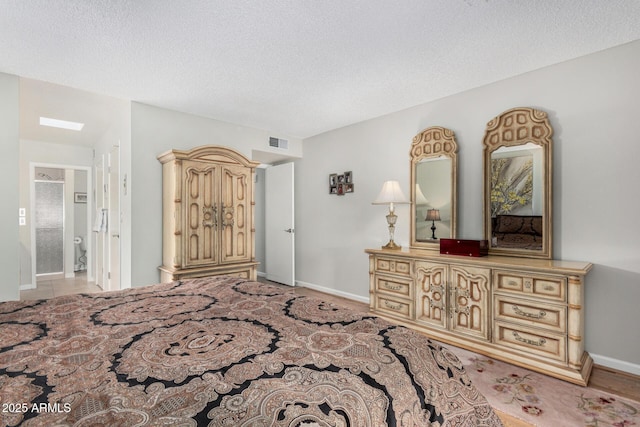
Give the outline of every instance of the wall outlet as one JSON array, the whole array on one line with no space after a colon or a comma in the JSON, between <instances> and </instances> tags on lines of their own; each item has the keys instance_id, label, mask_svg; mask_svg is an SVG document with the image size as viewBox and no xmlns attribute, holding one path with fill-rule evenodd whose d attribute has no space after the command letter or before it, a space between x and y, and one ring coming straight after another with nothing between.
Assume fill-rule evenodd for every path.
<instances>
[{"instance_id":1,"label":"wall outlet","mask_svg":"<svg viewBox=\"0 0 640 427\"><path fill-rule=\"evenodd\" d=\"M26 225L26 218L24 217L19 217L19 225L22 226Z\"/></svg>"}]
</instances>

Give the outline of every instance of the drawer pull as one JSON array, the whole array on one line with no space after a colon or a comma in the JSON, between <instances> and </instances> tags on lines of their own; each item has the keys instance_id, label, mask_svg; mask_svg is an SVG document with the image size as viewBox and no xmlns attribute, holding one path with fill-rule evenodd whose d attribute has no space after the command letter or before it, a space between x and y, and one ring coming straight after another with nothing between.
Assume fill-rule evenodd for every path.
<instances>
[{"instance_id":1,"label":"drawer pull","mask_svg":"<svg viewBox=\"0 0 640 427\"><path fill-rule=\"evenodd\" d=\"M555 291L555 287L554 287L551 285L546 285L544 289L549 292Z\"/></svg>"},{"instance_id":2,"label":"drawer pull","mask_svg":"<svg viewBox=\"0 0 640 427\"><path fill-rule=\"evenodd\" d=\"M512 305L513 309L516 314L520 316L535 319L540 319L546 316L546 312L541 310L537 313L529 313L521 310L517 305Z\"/></svg>"},{"instance_id":3,"label":"drawer pull","mask_svg":"<svg viewBox=\"0 0 640 427\"><path fill-rule=\"evenodd\" d=\"M530 289L532 286L532 281L530 279L526 279L524 283L525 283L525 288Z\"/></svg>"},{"instance_id":4,"label":"drawer pull","mask_svg":"<svg viewBox=\"0 0 640 427\"><path fill-rule=\"evenodd\" d=\"M402 307L402 305L400 304L395 305L390 303L390 302L385 300L384 303L387 308L397 311L400 311Z\"/></svg>"},{"instance_id":5,"label":"drawer pull","mask_svg":"<svg viewBox=\"0 0 640 427\"><path fill-rule=\"evenodd\" d=\"M383 282L383 287L389 290L399 291L402 287L401 285L393 285L388 282Z\"/></svg>"},{"instance_id":6,"label":"drawer pull","mask_svg":"<svg viewBox=\"0 0 640 427\"><path fill-rule=\"evenodd\" d=\"M544 345L547 341L543 338L539 338L541 339L538 341L533 340L521 337L516 331L513 331L513 335L516 341L518 341L526 344L540 347Z\"/></svg>"}]
</instances>

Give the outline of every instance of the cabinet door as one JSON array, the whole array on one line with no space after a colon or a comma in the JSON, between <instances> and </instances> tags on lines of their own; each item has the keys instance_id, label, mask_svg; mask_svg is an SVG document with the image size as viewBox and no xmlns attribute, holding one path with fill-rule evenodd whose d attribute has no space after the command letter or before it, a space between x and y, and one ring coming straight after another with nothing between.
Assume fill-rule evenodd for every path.
<instances>
[{"instance_id":1,"label":"cabinet door","mask_svg":"<svg viewBox=\"0 0 640 427\"><path fill-rule=\"evenodd\" d=\"M469 335L487 340L489 339L489 286L490 270L466 266L450 265L450 297L451 301L450 312L452 319L451 330L462 334Z\"/></svg>"},{"instance_id":2,"label":"cabinet door","mask_svg":"<svg viewBox=\"0 0 640 427\"><path fill-rule=\"evenodd\" d=\"M447 327L447 314L448 300L447 296L448 270L448 266L443 264L432 263L421 261L415 262L416 280L416 321L431 326L435 326L444 329Z\"/></svg>"},{"instance_id":3,"label":"cabinet door","mask_svg":"<svg viewBox=\"0 0 640 427\"><path fill-rule=\"evenodd\" d=\"M183 202L184 212L183 267L193 267L203 265L216 265L219 261L217 246L218 234L218 214L217 210L219 165L193 161L185 161L183 165L184 183Z\"/></svg>"},{"instance_id":4,"label":"cabinet door","mask_svg":"<svg viewBox=\"0 0 640 427\"><path fill-rule=\"evenodd\" d=\"M252 260L252 235L253 231L252 202L253 195L252 193L251 170L240 166L224 165L221 169L221 197L220 201L221 217L220 234L221 232L220 248L221 262L226 263Z\"/></svg>"}]
</instances>

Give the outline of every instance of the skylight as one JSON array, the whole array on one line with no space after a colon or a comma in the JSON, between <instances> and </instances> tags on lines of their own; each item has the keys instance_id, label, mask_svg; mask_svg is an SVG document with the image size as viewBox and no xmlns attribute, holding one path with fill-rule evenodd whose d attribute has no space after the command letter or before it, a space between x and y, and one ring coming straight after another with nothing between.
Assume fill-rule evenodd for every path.
<instances>
[{"instance_id":1,"label":"skylight","mask_svg":"<svg viewBox=\"0 0 640 427\"><path fill-rule=\"evenodd\" d=\"M44 117L40 117L40 125L53 127L72 130L76 131L80 131L83 127L85 123L81 123L61 120Z\"/></svg>"}]
</instances>

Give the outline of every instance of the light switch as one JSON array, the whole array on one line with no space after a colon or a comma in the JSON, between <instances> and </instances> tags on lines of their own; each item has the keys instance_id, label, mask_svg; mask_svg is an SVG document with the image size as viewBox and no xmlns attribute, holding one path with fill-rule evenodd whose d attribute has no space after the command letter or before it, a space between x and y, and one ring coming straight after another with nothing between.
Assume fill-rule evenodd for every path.
<instances>
[{"instance_id":1,"label":"light switch","mask_svg":"<svg viewBox=\"0 0 640 427\"><path fill-rule=\"evenodd\" d=\"M19 208L19 217L26 217L26 209L24 208Z\"/></svg>"},{"instance_id":2,"label":"light switch","mask_svg":"<svg viewBox=\"0 0 640 427\"><path fill-rule=\"evenodd\" d=\"M19 225L22 226L26 225L26 218L21 216L20 218L19 216Z\"/></svg>"}]
</instances>

